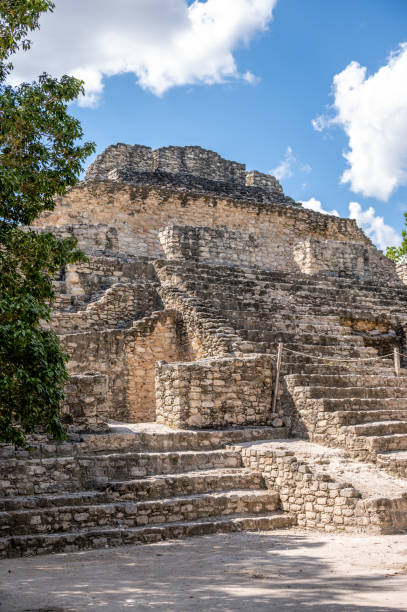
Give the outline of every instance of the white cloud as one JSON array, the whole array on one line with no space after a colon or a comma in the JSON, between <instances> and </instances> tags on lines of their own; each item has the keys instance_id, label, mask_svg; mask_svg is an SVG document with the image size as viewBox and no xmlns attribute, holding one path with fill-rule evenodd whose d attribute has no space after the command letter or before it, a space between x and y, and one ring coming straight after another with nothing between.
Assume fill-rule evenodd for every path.
<instances>
[{"instance_id":1,"label":"white cloud","mask_svg":"<svg viewBox=\"0 0 407 612\"><path fill-rule=\"evenodd\" d=\"M288 146L285 153L283 160L276 167L269 172L279 180L290 178L293 174L295 169L305 174L311 173L312 169L311 165L299 162L293 152L292 148Z\"/></svg>"},{"instance_id":2,"label":"white cloud","mask_svg":"<svg viewBox=\"0 0 407 612\"><path fill-rule=\"evenodd\" d=\"M338 212L334 209L330 211L323 209L322 204L320 201L313 197L306 201L301 201L301 202L304 207L319 213L331 215L339 217L340 216Z\"/></svg>"},{"instance_id":3,"label":"white cloud","mask_svg":"<svg viewBox=\"0 0 407 612\"><path fill-rule=\"evenodd\" d=\"M349 202L349 218L355 220L359 226L378 248L384 250L389 246L398 246L401 242L401 237L394 228L384 222L384 218L378 215L373 207L369 207L364 211L358 202ZM321 202L312 196L308 201L300 201L304 207L317 212L330 215L340 216L337 210L328 211L324 209Z\"/></svg>"},{"instance_id":4,"label":"white cloud","mask_svg":"<svg viewBox=\"0 0 407 612\"><path fill-rule=\"evenodd\" d=\"M375 210L372 206L363 211L361 205L357 202L349 202L349 219L355 219L357 223L374 243L381 249L384 250L389 246L399 246L401 242L401 237L394 228L385 223L383 217L376 215Z\"/></svg>"},{"instance_id":5,"label":"white cloud","mask_svg":"<svg viewBox=\"0 0 407 612\"><path fill-rule=\"evenodd\" d=\"M333 79L334 109L335 113L334 117L322 116L314 119L313 126L318 132L335 123L343 128L349 139L349 149L343 153L349 165L341 177L341 183L349 183L352 191L383 200L387 200L396 188L407 184L407 43L402 43L398 50L389 57L387 63L371 76L367 76L367 69L356 62L352 62Z\"/></svg>"},{"instance_id":6,"label":"white cloud","mask_svg":"<svg viewBox=\"0 0 407 612\"><path fill-rule=\"evenodd\" d=\"M230 79L241 79L253 85L259 79L249 71L240 74L232 52L239 46L246 45L257 32L265 30L272 17L272 12L277 0L234 0L231 11L231 0L195 0L191 3L183 0L57 0L55 11L42 16L40 30L30 35L34 45L28 53L19 52L14 58L15 71L10 82L14 84L37 77L39 73L46 71L55 76L69 73L85 80L86 96L79 101L82 106L94 106L102 95L104 78L126 72L135 74L140 86L159 96L173 86L202 83L209 84L220 83Z\"/></svg>"},{"instance_id":7,"label":"white cloud","mask_svg":"<svg viewBox=\"0 0 407 612\"><path fill-rule=\"evenodd\" d=\"M292 152L292 147L287 147L284 157L280 164L269 172L279 180L291 177L293 173L292 166L295 163L296 159Z\"/></svg>"}]
</instances>

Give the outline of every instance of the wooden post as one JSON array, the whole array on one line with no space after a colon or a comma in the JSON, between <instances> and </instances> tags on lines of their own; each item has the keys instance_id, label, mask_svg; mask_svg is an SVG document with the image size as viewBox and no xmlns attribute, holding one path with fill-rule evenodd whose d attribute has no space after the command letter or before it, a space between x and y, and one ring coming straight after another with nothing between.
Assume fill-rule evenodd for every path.
<instances>
[{"instance_id":1,"label":"wooden post","mask_svg":"<svg viewBox=\"0 0 407 612\"><path fill-rule=\"evenodd\" d=\"M278 346L277 356L276 369L275 382L273 399L272 408L272 412L275 413L279 387L279 381L281 365L283 349L283 343L279 343Z\"/></svg>"},{"instance_id":2,"label":"wooden post","mask_svg":"<svg viewBox=\"0 0 407 612\"><path fill-rule=\"evenodd\" d=\"M394 364L395 374L397 377L400 376L400 353L398 347L394 348Z\"/></svg>"}]
</instances>

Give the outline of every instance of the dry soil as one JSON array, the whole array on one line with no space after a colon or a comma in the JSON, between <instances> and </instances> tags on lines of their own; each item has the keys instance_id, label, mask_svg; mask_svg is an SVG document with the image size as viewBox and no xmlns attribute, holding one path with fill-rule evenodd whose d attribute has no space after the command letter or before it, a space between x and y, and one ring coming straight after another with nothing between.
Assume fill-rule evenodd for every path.
<instances>
[{"instance_id":1,"label":"dry soil","mask_svg":"<svg viewBox=\"0 0 407 612\"><path fill-rule=\"evenodd\" d=\"M327 534L291 529L271 532L242 533L209 536L154 544L84 552L4 560L0 561L0 612L51 612L175 610L197 612L215 610L226 612L259 610L297 612L312 611L336 612L340 611L381 612L407 610L407 535L378 536Z\"/></svg>"}]
</instances>

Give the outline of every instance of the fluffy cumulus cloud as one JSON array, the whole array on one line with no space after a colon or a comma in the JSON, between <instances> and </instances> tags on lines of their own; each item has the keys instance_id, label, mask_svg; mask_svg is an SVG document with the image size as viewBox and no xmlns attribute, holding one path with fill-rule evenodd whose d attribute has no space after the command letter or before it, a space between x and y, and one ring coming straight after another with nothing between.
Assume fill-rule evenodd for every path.
<instances>
[{"instance_id":1,"label":"fluffy cumulus cloud","mask_svg":"<svg viewBox=\"0 0 407 612\"><path fill-rule=\"evenodd\" d=\"M292 176L293 176L294 172L300 172L303 174L307 174L312 171L312 167L308 164L304 164L298 161L297 157L294 155L293 150L289 145L285 152L285 154L281 162L274 168L269 172L279 180L283 180Z\"/></svg>"},{"instance_id":2,"label":"fluffy cumulus cloud","mask_svg":"<svg viewBox=\"0 0 407 612\"><path fill-rule=\"evenodd\" d=\"M351 63L333 79L334 117L321 116L313 121L314 128L320 131L333 124L337 124L343 128L349 140L349 149L343 153L349 165L340 179L344 183L348 183L354 192L386 201L397 187L407 184L407 43L403 43L396 52L389 57L387 63L371 76L367 76L367 69L356 62Z\"/></svg>"},{"instance_id":3,"label":"fluffy cumulus cloud","mask_svg":"<svg viewBox=\"0 0 407 612\"><path fill-rule=\"evenodd\" d=\"M20 52L14 59L13 84L32 79L45 70L55 76L69 73L85 80L86 96L79 102L85 106L94 106L100 98L105 77L132 72L140 86L158 95L175 86L200 83L213 84L240 78L253 85L257 79L251 72L240 73L233 55L235 48L247 44L256 33L266 29L271 19L276 0L196 0L192 2L185 0L56 0L56 10L41 17L41 30L32 34L33 46L28 53Z\"/></svg>"},{"instance_id":4,"label":"fluffy cumulus cloud","mask_svg":"<svg viewBox=\"0 0 407 612\"><path fill-rule=\"evenodd\" d=\"M399 246L401 242L401 237L394 228L385 223L383 217L376 215L374 207L370 207L365 210L364 211L358 202L349 202L349 218L355 219L357 223L378 247L383 250L389 246Z\"/></svg>"},{"instance_id":5,"label":"fluffy cumulus cloud","mask_svg":"<svg viewBox=\"0 0 407 612\"><path fill-rule=\"evenodd\" d=\"M330 211L323 209L322 204L320 201L313 197L306 201L301 201L301 202L304 207L319 213L331 215L339 217L340 216L338 212L334 209Z\"/></svg>"}]
</instances>

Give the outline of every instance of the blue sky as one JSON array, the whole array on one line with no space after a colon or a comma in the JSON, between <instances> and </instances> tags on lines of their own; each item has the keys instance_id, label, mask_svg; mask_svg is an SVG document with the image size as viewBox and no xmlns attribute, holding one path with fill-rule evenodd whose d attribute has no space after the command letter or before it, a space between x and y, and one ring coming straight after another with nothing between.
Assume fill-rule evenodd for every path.
<instances>
[{"instance_id":1,"label":"blue sky","mask_svg":"<svg viewBox=\"0 0 407 612\"><path fill-rule=\"evenodd\" d=\"M348 216L351 201L353 215L380 247L393 242L400 231L407 206L407 49L399 46L407 41L407 0L208 0L196 2L181 0L116 0L113 7L109 0L56 0L56 12L43 18L41 30L33 35L33 49L24 57L16 57L16 81L31 78L45 69L54 74L72 72L86 79L89 97L71 110L81 120L87 139L96 141L98 154L111 143L121 142L145 144L154 148L167 145L197 145L217 151L224 157L245 163L248 169L277 173L287 194L314 207ZM200 29L188 34L191 5L200 21ZM176 48L168 33L185 37ZM346 183L340 178L348 168ZM347 160L342 153L351 150Z\"/></svg>"}]
</instances>

